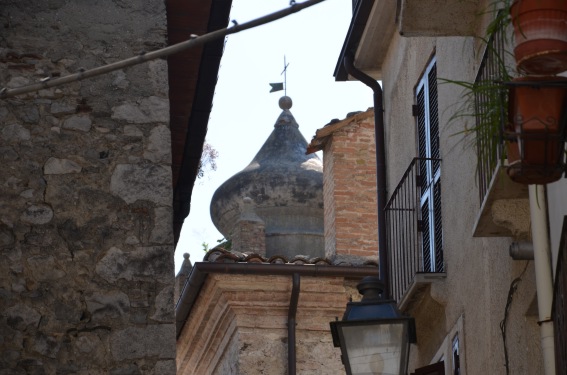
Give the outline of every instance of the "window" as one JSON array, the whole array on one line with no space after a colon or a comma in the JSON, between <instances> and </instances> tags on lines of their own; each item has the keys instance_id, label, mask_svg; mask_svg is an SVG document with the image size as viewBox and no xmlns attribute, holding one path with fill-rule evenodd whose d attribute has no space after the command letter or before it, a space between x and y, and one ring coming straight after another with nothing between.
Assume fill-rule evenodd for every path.
<instances>
[{"instance_id":1,"label":"window","mask_svg":"<svg viewBox=\"0 0 567 375\"><path fill-rule=\"evenodd\" d=\"M445 337L437 352L433 357L430 365L415 369L415 375L436 375L440 374L455 375L466 375L465 364L465 354L462 347L463 343L464 328L463 321L463 316L460 316L455 324Z\"/></svg>"},{"instance_id":2,"label":"window","mask_svg":"<svg viewBox=\"0 0 567 375\"><path fill-rule=\"evenodd\" d=\"M423 265L423 272L444 272L442 238L441 199L439 134L438 100L437 87L436 61L434 57L428 66L416 89L416 110L417 124L419 168L420 202L420 224Z\"/></svg>"},{"instance_id":3,"label":"window","mask_svg":"<svg viewBox=\"0 0 567 375\"><path fill-rule=\"evenodd\" d=\"M453 339L452 346L452 374L455 375L460 375L461 373L460 369L459 348L459 340L458 335L455 335Z\"/></svg>"}]
</instances>

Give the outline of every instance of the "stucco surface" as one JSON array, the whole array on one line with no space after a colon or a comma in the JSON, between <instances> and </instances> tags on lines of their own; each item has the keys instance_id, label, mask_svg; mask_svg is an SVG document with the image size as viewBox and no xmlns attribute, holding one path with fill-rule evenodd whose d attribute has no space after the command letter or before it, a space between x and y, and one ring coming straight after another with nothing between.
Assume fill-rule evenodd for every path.
<instances>
[{"instance_id":1,"label":"stucco surface","mask_svg":"<svg viewBox=\"0 0 567 375\"><path fill-rule=\"evenodd\" d=\"M542 367L537 318L529 312L535 293L533 262L513 261L507 253L511 238L475 238L471 236L480 205L476 180L476 156L473 141L463 136L462 130L471 125L466 118L456 120L452 117L459 105L462 89L457 85L438 81L438 92L441 164L443 243L446 278L436 280L417 297L417 303L412 304L409 312L416 318L418 343L412 347L410 368L420 367L439 360L434 356L454 338L448 336L459 320L464 321L460 341L462 374L504 374L504 352L500 328L511 282L517 277L522 276L507 321L509 363L511 373L541 373ZM394 188L413 157L417 155L415 122L410 106L415 103L414 89L432 56L436 57L438 79L473 81L480 61L473 38L461 37L431 37L405 38L395 35L392 39L388 56L383 66L384 78L385 115L389 190ZM500 221L511 223L520 220L515 226L523 234L530 230L522 215L516 213L518 206L497 207Z\"/></svg>"}]
</instances>

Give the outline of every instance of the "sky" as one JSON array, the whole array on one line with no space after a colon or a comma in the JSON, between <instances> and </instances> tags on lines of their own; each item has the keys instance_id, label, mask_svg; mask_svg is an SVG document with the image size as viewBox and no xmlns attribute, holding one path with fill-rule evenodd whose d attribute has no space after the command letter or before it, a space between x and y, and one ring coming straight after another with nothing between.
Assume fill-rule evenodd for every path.
<instances>
[{"instance_id":1,"label":"sky","mask_svg":"<svg viewBox=\"0 0 567 375\"><path fill-rule=\"evenodd\" d=\"M333 75L343 43L346 37L352 14L352 0L327 0L316 5L271 23L228 36L220 67L206 139L218 152L216 171L206 171L204 176L196 181L192 196L190 214L185 220L175 253L176 273L181 265L184 253L189 253L191 262L200 262L205 254L202 243L206 243L212 249L223 236L212 223L210 216L210 202L215 190L229 178L243 169L250 163L272 131L276 120L281 112L278 101L285 91L270 93L270 83L283 82L284 56L287 63L287 94L293 101L291 112L299 125L299 130L309 143L316 131L333 119L344 119L349 112L364 111L373 106L371 89L359 81L336 82ZM290 0L233 0L230 19L243 23L288 7Z\"/></svg>"}]
</instances>

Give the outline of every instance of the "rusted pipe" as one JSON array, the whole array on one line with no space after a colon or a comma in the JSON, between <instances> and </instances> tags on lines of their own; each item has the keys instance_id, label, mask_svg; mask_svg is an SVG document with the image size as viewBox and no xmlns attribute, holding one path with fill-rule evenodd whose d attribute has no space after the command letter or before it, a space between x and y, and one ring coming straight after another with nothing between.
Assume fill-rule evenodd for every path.
<instances>
[{"instance_id":1,"label":"rusted pipe","mask_svg":"<svg viewBox=\"0 0 567 375\"><path fill-rule=\"evenodd\" d=\"M298 302L300 287L300 277L298 273L294 273L292 276L292 291L288 313L288 375L296 375L296 317Z\"/></svg>"},{"instance_id":2,"label":"rusted pipe","mask_svg":"<svg viewBox=\"0 0 567 375\"><path fill-rule=\"evenodd\" d=\"M384 298L389 300L390 296L387 243L386 232L385 210L387 194L386 189L386 172L385 149L384 121L383 118L383 92L379 83L374 79L358 69L354 65L352 54L346 54L343 60L343 63L347 73L371 88L374 94L375 139L376 149L377 186L378 248L379 277L384 285Z\"/></svg>"}]
</instances>

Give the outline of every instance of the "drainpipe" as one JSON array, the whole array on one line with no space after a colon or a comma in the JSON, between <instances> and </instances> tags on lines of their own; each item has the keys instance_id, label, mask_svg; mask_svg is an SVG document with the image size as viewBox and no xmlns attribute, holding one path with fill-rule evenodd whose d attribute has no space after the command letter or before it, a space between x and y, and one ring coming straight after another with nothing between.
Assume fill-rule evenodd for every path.
<instances>
[{"instance_id":1,"label":"drainpipe","mask_svg":"<svg viewBox=\"0 0 567 375\"><path fill-rule=\"evenodd\" d=\"M386 192L386 174L385 151L384 121L383 116L383 92L379 83L374 79L355 67L353 61L353 56L347 53L343 59L343 63L347 73L368 86L373 90L374 96L375 137L376 151L377 184L378 248L379 278L384 286L384 299L390 299L390 291L388 269L388 260L386 230L386 225L385 208L387 195Z\"/></svg>"},{"instance_id":2,"label":"drainpipe","mask_svg":"<svg viewBox=\"0 0 567 375\"><path fill-rule=\"evenodd\" d=\"M545 375L556 375L555 363L554 342L554 325L551 315L553 296L553 290L552 271L550 253L550 247L548 233L546 202L546 194L544 185L529 185L530 215L531 219L532 231L536 285L538 304L541 345Z\"/></svg>"},{"instance_id":3,"label":"drainpipe","mask_svg":"<svg viewBox=\"0 0 567 375\"><path fill-rule=\"evenodd\" d=\"M288 313L288 375L296 375L296 314L297 310L300 286L300 277L298 273L294 273L292 276L292 291Z\"/></svg>"}]
</instances>

